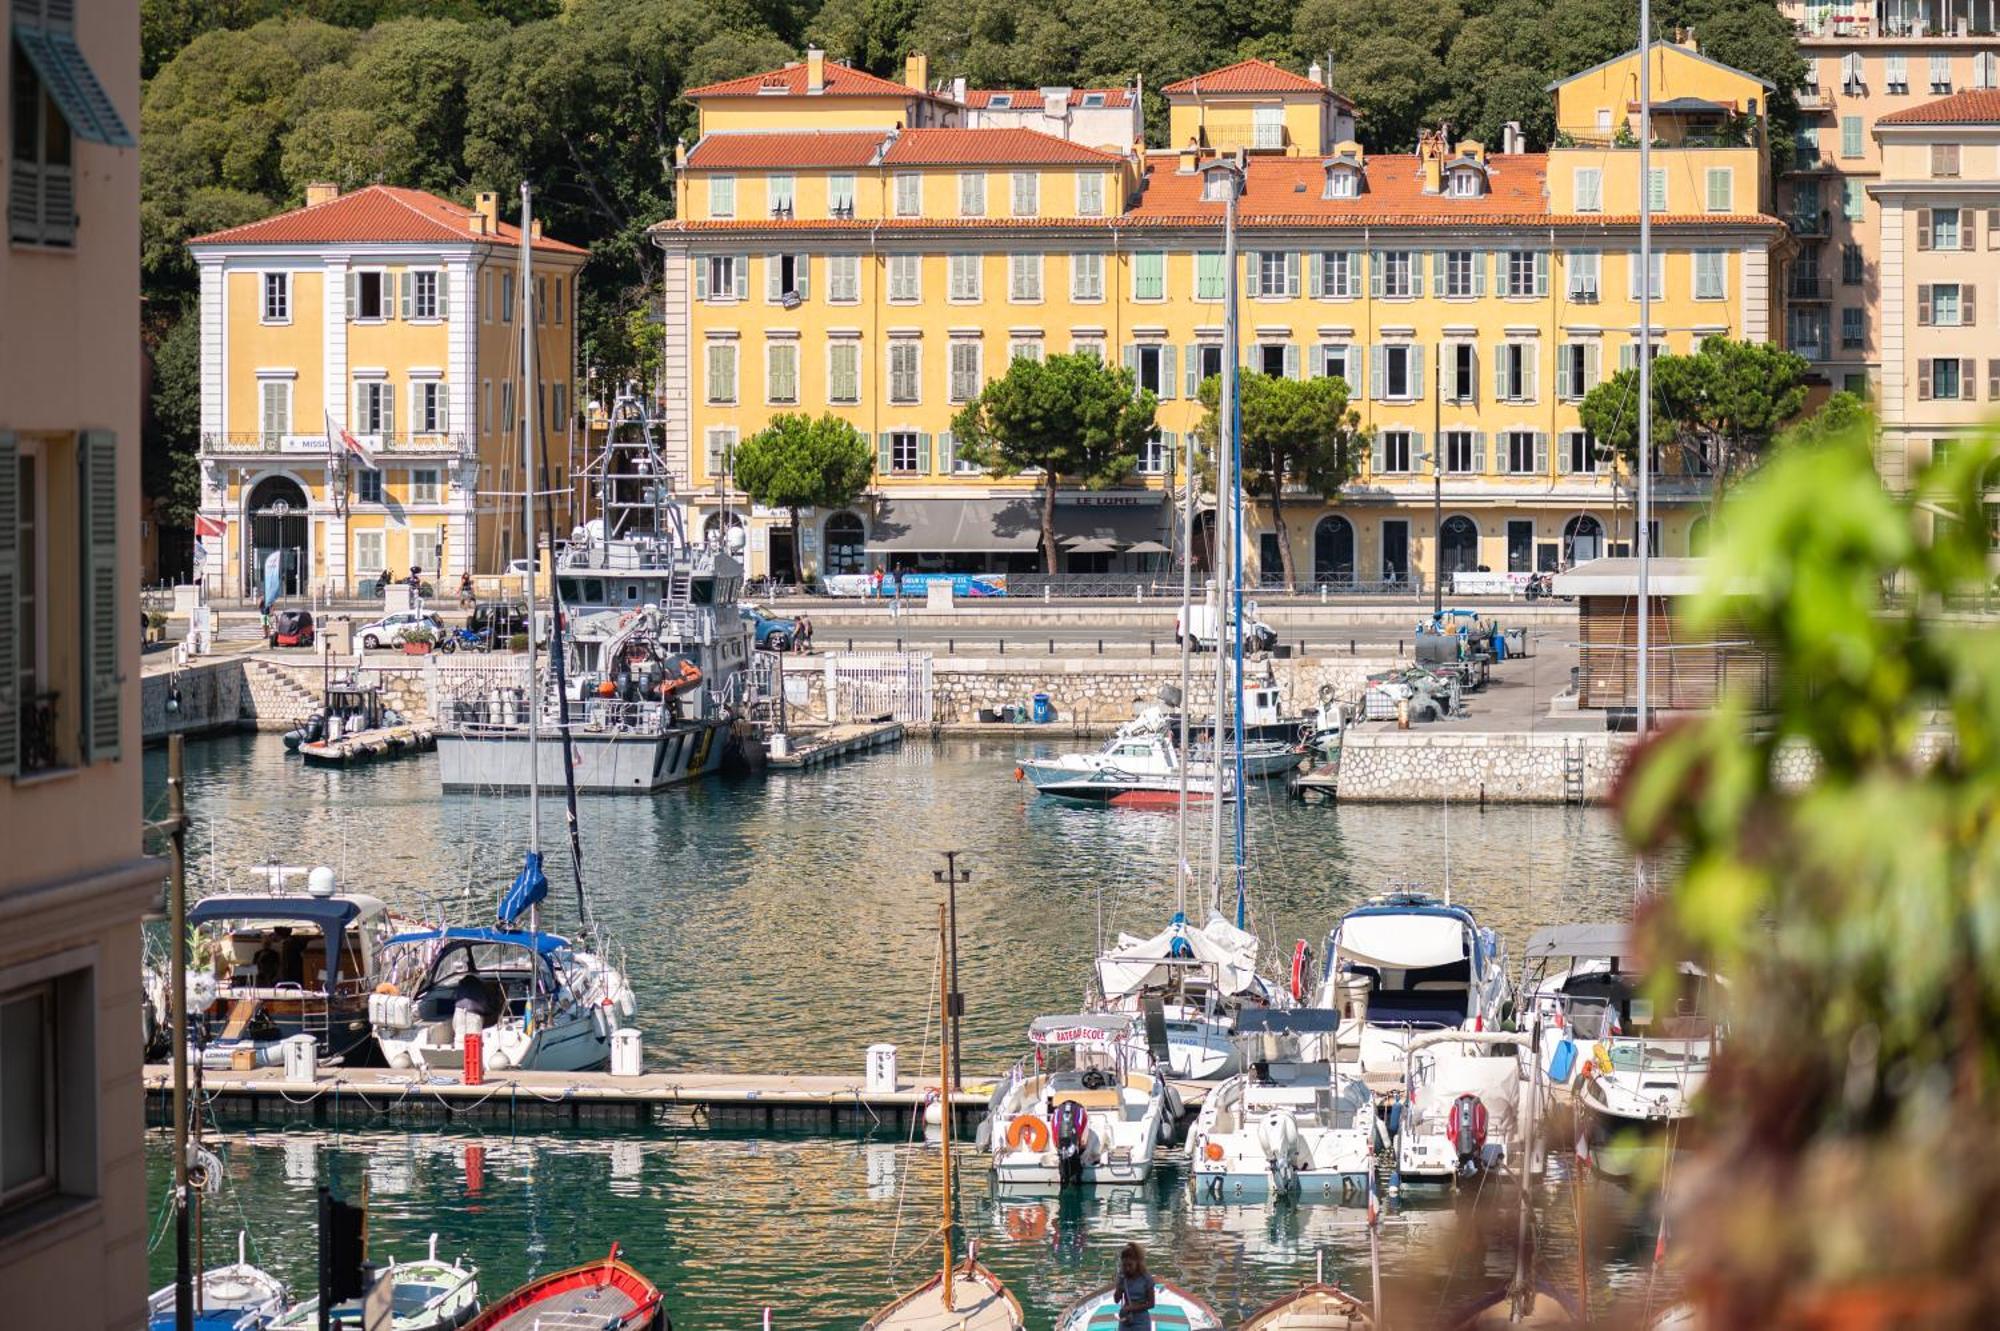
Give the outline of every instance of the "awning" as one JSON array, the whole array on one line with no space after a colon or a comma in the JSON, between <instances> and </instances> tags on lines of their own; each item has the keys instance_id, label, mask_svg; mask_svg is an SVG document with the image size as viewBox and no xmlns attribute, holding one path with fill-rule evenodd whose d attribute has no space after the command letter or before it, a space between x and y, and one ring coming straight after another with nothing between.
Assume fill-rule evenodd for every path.
<instances>
[{"instance_id":1,"label":"awning","mask_svg":"<svg viewBox=\"0 0 2000 1331\"><path fill-rule=\"evenodd\" d=\"M14 38L60 110L74 137L114 147L134 147L135 141L66 24L40 25L22 21L20 5L15 5Z\"/></svg>"},{"instance_id":2,"label":"awning","mask_svg":"<svg viewBox=\"0 0 2000 1331\"><path fill-rule=\"evenodd\" d=\"M1036 496L1016 496L996 498L885 499L878 503L866 548L870 552L947 552L974 553L1034 552L1040 545L1040 511Z\"/></svg>"},{"instance_id":3,"label":"awning","mask_svg":"<svg viewBox=\"0 0 2000 1331\"><path fill-rule=\"evenodd\" d=\"M1384 969L1417 970L1464 961L1469 954L1464 925L1455 915L1394 912L1352 915L1341 924L1337 938L1338 959Z\"/></svg>"},{"instance_id":4,"label":"awning","mask_svg":"<svg viewBox=\"0 0 2000 1331\"><path fill-rule=\"evenodd\" d=\"M1619 959L1631 955L1631 929L1628 925L1612 923L1590 923L1545 927L1534 932L1528 941L1526 955L1530 959L1557 958L1600 959Z\"/></svg>"},{"instance_id":5,"label":"awning","mask_svg":"<svg viewBox=\"0 0 2000 1331\"><path fill-rule=\"evenodd\" d=\"M1170 535L1168 527L1170 511L1164 503L1148 497L1143 503L1130 505L1108 506L1089 504L1057 504L1055 524L1058 537L1116 541L1121 547L1144 541L1164 542Z\"/></svg>"},{"instance_id":6,"label":"awning","mask_svg":"<svg viewBox=\"0 0 2000 1331\"><path fill-rule=\"evenodd\" d=\"M336 898L285 896L263 898L236 896L210 897L195 904L188 912L188 923L194 925L223 921L296 921L317 925L326 936L337 933L359 914L360 907L353 902Z\"/></svg>"}]
</instances>

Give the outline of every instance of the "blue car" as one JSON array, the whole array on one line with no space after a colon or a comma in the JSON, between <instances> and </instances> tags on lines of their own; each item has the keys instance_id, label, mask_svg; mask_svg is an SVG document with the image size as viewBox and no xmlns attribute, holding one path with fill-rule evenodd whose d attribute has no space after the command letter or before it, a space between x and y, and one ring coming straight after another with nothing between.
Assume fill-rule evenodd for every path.
<instances>
[{"instance_id":1,"label":"blue car","mask_svg":"<svg viewBox=\"0 0 2000 1331\"><path fill-rule=\"evenodd\" d=\"M760 650L787 651L792 647L795 635L795 624L792 620L770 616L752 607L740 607L741 616L754 626L755 646Z\"/></svg>"}]
</instances>

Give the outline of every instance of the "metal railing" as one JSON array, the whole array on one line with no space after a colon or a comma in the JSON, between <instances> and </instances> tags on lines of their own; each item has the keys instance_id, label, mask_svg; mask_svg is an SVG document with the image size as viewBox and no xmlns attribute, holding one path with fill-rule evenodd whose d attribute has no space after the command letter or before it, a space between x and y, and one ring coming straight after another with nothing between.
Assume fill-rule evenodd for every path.
<instances>
[{"instance_id":1,"label":"metal railing","mask_svg":"<svg viewBox=\"0 0 2000 1331\"><path fill-rule=\"evenodd\" d=\"M215 456L232 456L248 454L282 454L322 456L329 452L329 442L326 436L257 431L253 432L205 432L201 439L201 454ZM357 438L372 451L396 454L445 454L468 456L477 449L472 436L463 433L418 431L389 434L358 434Z\"/></svg>"},{"instance_id":2,"label":"metal railing","mask_svg":"<svg viewBox=\"0 0 2000 1331\"><path fill-rule=\"evenodd\" d=\"M1831 297L1832 279L1818 275L1793 273L1788 280L1787 289L1790 299L1812 301L1828 301Z\"/></svg>"},{"instance_id":3,"label":"metal railing","mask_svg":"<svg viewBox=\"0 0 2000 1331\"><path fill-rule=\"evenodd\" d=\"M44 691L30 695L21 703L19 712L18 771L23 775L54 769L59 765L60 749L58 734L57 691Z\"/></svg>"}]
</instances>

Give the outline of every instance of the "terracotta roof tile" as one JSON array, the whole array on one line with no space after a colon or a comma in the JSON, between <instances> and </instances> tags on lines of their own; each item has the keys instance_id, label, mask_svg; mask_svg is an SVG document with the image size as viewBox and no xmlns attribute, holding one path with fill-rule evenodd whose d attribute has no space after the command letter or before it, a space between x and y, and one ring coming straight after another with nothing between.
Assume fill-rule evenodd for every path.
<instances>
[{"instance_id":1,"label":"terracotta roof tile","mask_svg":"<svg viewBox=\"0 0 2000 1331\"><path fill-rule=\"evenodd\" d=\"M1949 124L2000 124L2000 90L1980 89L1964 91L1942 99L1880 117L1877 123L1883 125Z\"/></svg>"},{"instance_id":2,"label":"terracotta roof tile","mask_svg":"<svg viewBox=\"0 0 2000 1331\"><path fill-rule=\"evenodd\" d=\"M1262 59L1250 59L1165 85L1161 90L1164 95L1261 92L1314 92L1326 94L1330 91L1323 85Z\"/></svg>"},{"instance_id":3,"label":"terracotta roof tile","mask_svg":"<svg viewBox=\"0 0 2000 1331\"><path fill-rule=\"evenodd\" d=\"M519 245L519 228L502 221L494 234L474 234L470 220L477 215L475 209L419 190L375 184L316 205L296 209L244 225L192 238L190 245L223 244L465 243ZM586 254L587 250L544 236L533 243L536 250L576 254Z\"/></svg>"},{"instance_id":4,"label":"terracotta roof tile","mask_svg":"<svg viewBox=\"0 0 2000 1331\"><path fill-rule=\"evenodd\" d=\"M1026 128L914 129L900 132L882 158L886 165L965 165L1110 164L1125 160L1118 154L1082 145Z\"/></svg>"},{"instance_id":5,"label":"terracotta roof tile","mask_svg":"<svg viewBox=\"0 0 2000 1331\"><path fill-rule=\"evenodd\" d=\"M998 96L1008 97L1011 103L1003 110L1040 110L1045 103L1042 89L983 89L966 91L964 105L972 109L992 109L992 99ZM1080 107L1085 95L1099 95L1104 98L1103 105L1109 108L1125 108L1131 105L1131 88L1077 88L1070 91L1069 106Z\"/></svg>"},{"instance_id":6,"label":"terracotta roof tile","mask_svg":"<svg viewBox=\"0 0 2000 1331\"><path fill-rule=\"evenodd\" d=\"M1489 158L1487 194L1465 198L1423 194L1420 162L1414 154L1370 154L1365 161L1363 192L1356 198L1323 199L1325 173L1323 159L1303 157L1249 157L1247 187L1238 204L1238 217L1291 217L1340 222L1360 216L1393 216L1406 220L1435 216L1439 221L1481 220L1500 215L1549 215L1544 189L1548 158L1543 154L1513 154ZM1222 216L1223 203L1202 201L1202 174L1179 172L1174 157L1149 157L1145 188L1136 211L1137 215Z\"/></svg>"},{"instance_id":7,"label":"terracotta roof tile","mask_svg":"<svg viewBox=\"0 0 2000 1331\"><path fill-rule=\"evenodd\" d=\"M717 97L804 96L932 97L927 92L885 79L828 59L824 67L824 84L821 93L809 94L807 90L807 68L804 62L791 63L779 69L714 83L690 90L683 95L690 99Z\"/></svg>"},{"instance_id":8,"label":"terracotta roof tile","mask_svg":"<svg viewBox=\"0 0 2000 1331\"><path fill-rule=\"evenodd\" d=\"M688 154L688 167L696 169L740 170L828 167L858 167L870 164L888 136L884 130L860 131L814 131L710 134L701 139Z\"/></svg>"}]
</instances>

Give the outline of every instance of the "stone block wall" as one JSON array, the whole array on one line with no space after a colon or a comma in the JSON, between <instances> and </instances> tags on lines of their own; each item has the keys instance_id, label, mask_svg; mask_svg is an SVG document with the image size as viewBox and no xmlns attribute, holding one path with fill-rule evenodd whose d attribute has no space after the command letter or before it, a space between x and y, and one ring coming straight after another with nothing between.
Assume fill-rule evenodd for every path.
<instances>
[{"instance_id":1,"label":"stone block wall","mask_svg":"<svg viewBox=\"0 0 2000 1331\"><path fill-rule=\"evenodd\" d=\"M1597 733L1454 733L1433 726L1424 733L1399 731L1349 733L1341 750L1337 797L1343 802L1428 802L1440 800L1505 803L1562 803L1565 798L1565 753L1580 752L1583 761L1584 798L1592 803L1606 800L1631 744L1631 737Z\"/></svg>"},{"instance_id":2,"label":"stone block wall","mask_svg":"<svg viewBox=\"0 0 2000 1331\"><path fill-rule=\"evenodd\" d=\"M149 673L142 678L142 738L147 743L164 741L169 734L178 733L193 735L237 728L243 722L245 682L241 663L233 660L196 663L184 669ZM178 706L170 712L168 704L178 694Z\"/></svg>"}]
</instances>

